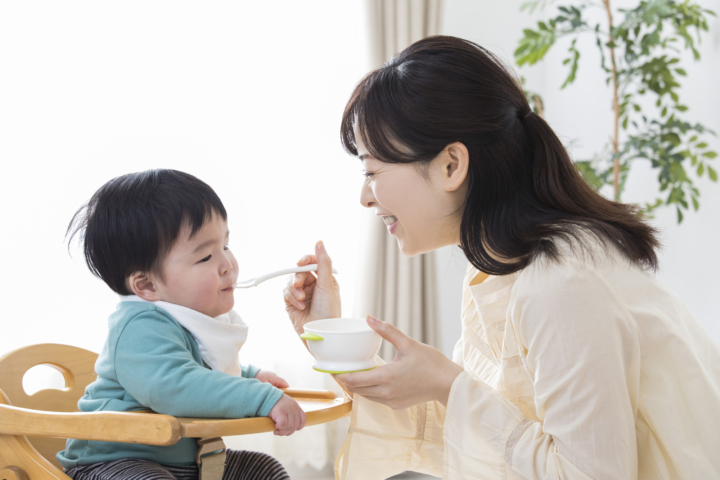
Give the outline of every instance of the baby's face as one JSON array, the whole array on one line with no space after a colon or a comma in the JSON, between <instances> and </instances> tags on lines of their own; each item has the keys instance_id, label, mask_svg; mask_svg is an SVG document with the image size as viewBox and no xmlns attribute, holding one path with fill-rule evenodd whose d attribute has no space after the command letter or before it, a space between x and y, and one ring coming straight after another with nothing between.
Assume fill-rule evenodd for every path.
<instances>
[{"instance_id":1,"label":"baby's face","mask_svg":"<svg viewBox=\"0 0 720 480\"><path fill-rule=\"evenodd\" d=\"M238 264L228 246L229 233L226 221L217 215L213 215L212 220L205 223L192 239L189 238L190 229L186 226L180 233L177 240L163 261L162 268L164 280L155 279L154 284L157 293L161 300L189 308L213 317L229 312L234 307L234 289L231 285L237 281L238 271Z\"/></svg>"}]
</instances>

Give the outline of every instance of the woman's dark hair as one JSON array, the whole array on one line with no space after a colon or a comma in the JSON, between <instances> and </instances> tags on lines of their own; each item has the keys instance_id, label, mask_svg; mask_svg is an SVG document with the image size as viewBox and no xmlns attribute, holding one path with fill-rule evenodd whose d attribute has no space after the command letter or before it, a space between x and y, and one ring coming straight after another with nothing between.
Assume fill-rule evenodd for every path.
<instances>
[{"instance_id":1,"label":"woman's dark hair","mask_svg":"<svg viewBox=\"0 0 720 480\"><path fill-rule=\"evenodd\" d=\"M121 295L132 295L125 283L127 277L136 272L154 272L162 279L161 261L164 256L171 249L184 225L189 226L191 239L215 213L226 221L227 215L222 202L210 186L190 174L174 170L158 169L119 176L107 182L73 216L66 233L69 245L75 235L80 234L85 260L92 273L106 283L112 290Z\"/></svg>"},{"instance_id":2,"label":"woman's dark hair","mask_svg":"<svg viewBox=\"0 0 720 480\"><path fill-rule=\"evenodd\" d=\"M502 275L521 270L542 253L554 259L559 255L553 239L578 240L582 246L581 227L588 229L600 241L611 241L632 261L652 270L659 266L655 248L659 247L656 229L644 222L638 207L608 200L593 190L582 178L561 142L547 123L532 111L514 74L492 54L475 43L455 37L437 36L418 41L361 80L355 89L343 114L341 136L344 147L350 154L358 155L354 130L356 126L369 153L378 160L389 163L429 163L450 143L462 142L469 151L468 192L463 206L460 237L461 247L472 265L487 274ZM506 259L521 259L513 263L498 262L488 254L488 250Z\"/></svg>"}]
</instances>

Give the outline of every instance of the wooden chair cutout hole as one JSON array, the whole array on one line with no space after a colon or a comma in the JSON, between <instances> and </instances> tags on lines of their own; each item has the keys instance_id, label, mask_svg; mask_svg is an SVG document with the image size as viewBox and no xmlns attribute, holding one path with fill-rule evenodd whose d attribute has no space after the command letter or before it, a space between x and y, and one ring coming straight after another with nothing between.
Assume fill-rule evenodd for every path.
<instances>
[{"instance_id":1,"label":"wooden chair cutout hole","mask_svg":"<svg viewBox=\"0 0 720 480\"><path fill-rule=\"evenodd\" d=\"M27 396L31 396L40 391L45 390L53 390L68 391L74 386L74 379L72 373L64 368L53 364L45 363L36 365L25 372L22 381L22 387Z\"/></svg>"}]
</instances>

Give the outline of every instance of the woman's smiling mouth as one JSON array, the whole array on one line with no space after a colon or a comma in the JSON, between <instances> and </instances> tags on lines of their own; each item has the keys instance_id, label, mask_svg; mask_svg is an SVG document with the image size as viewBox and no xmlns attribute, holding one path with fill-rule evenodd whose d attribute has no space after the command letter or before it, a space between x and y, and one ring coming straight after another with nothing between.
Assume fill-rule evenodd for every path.
<instances>
[{"instance_id":1,"label":"woman's smiling mouth","mask_svg":"<svg viewBox=\"0 0 720 480\"><path fill-rule=\"evenodd\" d=\"M382 216L383 221L386 225L387 226L390 233L391 234L393 234L397 226L397 217L388 215L389 216Z\"/></svg>"}]
</instances>

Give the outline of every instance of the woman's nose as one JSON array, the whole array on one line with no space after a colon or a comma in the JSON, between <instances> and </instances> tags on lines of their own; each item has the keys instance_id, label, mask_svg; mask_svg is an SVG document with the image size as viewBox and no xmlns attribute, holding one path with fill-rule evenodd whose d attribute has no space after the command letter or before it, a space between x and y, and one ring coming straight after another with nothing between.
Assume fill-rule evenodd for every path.
<instances>
[{"instance_id":1,"label":"woman's nose","mask_svg":"<svg viewBox=\"0 0 720 480\"><path fill-rule=\"evenodd\" d=\"M373 194L372 190L369 185L369 181L365 181L363 185L361 192L360 201L363 206L367 208L371 208L375 205L376 201Z\"/></svg>"}]
</instances>

